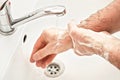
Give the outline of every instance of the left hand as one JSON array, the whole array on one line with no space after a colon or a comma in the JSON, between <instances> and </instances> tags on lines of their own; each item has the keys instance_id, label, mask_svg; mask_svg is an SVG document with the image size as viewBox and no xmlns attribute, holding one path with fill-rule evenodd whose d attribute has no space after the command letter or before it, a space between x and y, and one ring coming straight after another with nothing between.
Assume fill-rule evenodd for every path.
<instances>
[{"instance_id":1,"label":"left hand","mask_svg":"<svg viewBox=\"0 0 120 80\"><path fill-rule=\"evenodd\" d=\"M45 68L46 66L47 65L53 60L56 55L71 48L72 48L72 42L70 37L67 32L67 31L59 29L51 28L52 29L48 29L44 30L40 37L38 38L37 42L36 42L34 47L33 50L30 61L32 62L36 62L36 65L39 67Z\"/></svg>"}]
</instances>

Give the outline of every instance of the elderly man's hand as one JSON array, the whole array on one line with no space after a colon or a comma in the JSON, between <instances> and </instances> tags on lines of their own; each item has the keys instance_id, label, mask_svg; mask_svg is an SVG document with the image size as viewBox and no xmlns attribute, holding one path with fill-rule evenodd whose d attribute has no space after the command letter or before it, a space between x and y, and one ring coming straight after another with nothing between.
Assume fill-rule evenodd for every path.
<instances>
[{"instance_id":1,"label":"elderly man's hand","mask_svg":"<svg viewBox=\"0 0 120 80\"><path fill-rule=\"evenodd\" d=\"M95 32L89 29L79 28L72 22L71 23L70 22L68 26L69 32L69 34L72 39L73 43L73 47L76 54L77 53L79 55L91 55L96 53L97 54L102 55L106 52L106 48L109 47L109 48L112 47L108 45L110 44L112 39L114 39L114 37L112 37L109 33L105 32Z\"/></svg>"},{"instance_id":2,"label":"elderly man's hand","mask_svg":"<svg viewBox=\"0 0 120 80\"><path fill-rule=\"evenodd\" d=\"M120 41L113 37L109 34L117 31L120 30L120 13L119 15L120 9L120 0L114 0L113 2L101 10L94 14L89 17L85 20L77 27L73 24L69 24L69 30L67 31L56 29L48 29L43 32L40 37L37 41L34 47L33 52L31 56L31 62L36 62L36 65L44 68L45 66L51 62L58 53L65 51L71 48L73 48L76 53L80 55L91 55L95 53L103 56L105 58L104 53L113 53L113 51L117 54L111 54L113 55L111 58L110 62L117 66L120 66L119 62L120 56L118 56L119 52L119 50L117 53L117 50L114 50L114 47L118 46L118 42L120 45ZM110 33L105 32L100 32L103 31L108 31ZM118 49L119 49L119 47L115 48ZM113 60L113 56L115 57ZM85 28L87 29L82 29ZM90 29L92 30L89 30ZM96 31L98 32L95 32Z\"/></svg>"},{"instance_id":3,"label":"elderly man's hand","mask_svg":"<svg viewBox=\"0 0 120 80\"><path fill-rule=\"evenodd\" d=\"M101 56L110 62L118 68L120 69L120 39L114 37L107 32L104 31L100 32L96 32L89 29L79 28L78 28L73 22L68 25L68 30L69 34L72 39L73 43L73 48L76 54L77 53L79 55L89 55L96 54Z\"/></svg>"},{"instance_id":4,"label":"elderly man's hand","mask_svg":"<svg viewBox=\"0 0 120 80\"><path fill-rule=\"evenodd\" d=\"M36 65L39 67L45 68L46 66L47 65L52 61L57 54L67 50L71 48L72 48L72 42L70 36L69 36L67 31L59 29L51 28L52 29L47 29L43 31L43 32L37 41L34 47L31 57L30 61L32 62L36 62Z\"/></svg>"}]
</instances>

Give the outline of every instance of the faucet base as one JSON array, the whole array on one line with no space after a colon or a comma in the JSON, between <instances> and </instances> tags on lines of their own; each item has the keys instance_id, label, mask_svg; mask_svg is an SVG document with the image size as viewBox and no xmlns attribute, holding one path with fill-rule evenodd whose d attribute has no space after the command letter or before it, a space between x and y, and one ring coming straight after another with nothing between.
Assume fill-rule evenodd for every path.
<instances>
[{"instance_id":1,"label":"faucet base","mask_svg":"<svg viewBox=\"0 0 120 80\"><path fill-rule=\"evenodd\" d=\"M14 33L16 30L15 28L12 28L11 31L5 32L1 30L0 29L0 34L6 36L8 36Z\"/></svg>"}]
</instances>

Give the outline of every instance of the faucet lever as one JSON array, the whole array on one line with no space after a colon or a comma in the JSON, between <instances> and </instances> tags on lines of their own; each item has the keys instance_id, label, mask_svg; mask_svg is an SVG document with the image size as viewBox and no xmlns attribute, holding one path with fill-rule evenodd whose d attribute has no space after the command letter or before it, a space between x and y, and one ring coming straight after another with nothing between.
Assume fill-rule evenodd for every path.
<instances>
[{"instance_id":1,"label":"faucet lever","mask_svg":"<svg viewBox=\"0 0 120 80\"><path fill-rule=\"evenodd\" d=\"M50 15L62 16L66 14L66 10L65 7L60 5L50 6L44 8L38 9L23 17L17 19L13 19L11 15L10 9L10 5L8 0L3 7L2 11L1 9L0 12L0 33L3 34L8 35L12 34L15 30L16 26L18 26L33 20L38 18Z\"/></svg>"}]
</instances>

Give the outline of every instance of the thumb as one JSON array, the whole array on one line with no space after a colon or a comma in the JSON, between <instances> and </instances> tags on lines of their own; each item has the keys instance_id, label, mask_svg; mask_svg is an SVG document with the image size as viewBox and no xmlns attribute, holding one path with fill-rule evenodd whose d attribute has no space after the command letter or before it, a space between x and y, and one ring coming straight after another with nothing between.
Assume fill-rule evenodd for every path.
<instances>
[{"instance_id":1,"label":"thumb","mask_svg":"<svg viewBox=\"0 0 120 80\"><path fill-rule=\"evenodd\" d=\"M90 37L94 37L92 36L97 32L95 32L91 30L77 27L75 23L74 22L70 22L68 25L68 32L70 36L72 39L72 40L84 42L87 42Z\"/></svg>"},{"instance_id":2,"label":"thumb","mask_svg":"<svg viewBox=\"0 0 120 80\"><path fill-rule=\"evenodd\" d=\"M83 36L85 34L83 33L87 33L85 32L87 31L82 28L78 28L76 24L75 25L75 21L74 23L73 21L69 23L68 26L68 32L71 38L79 38Z\"/></svg>"},{"instance_id":3,"label":"thumb","mask_svg":"<svg viewBox=\"0 0 120 80\"><path fill-rule=\"evenodd\" d=\"M74 21L70 21L72 22L68 23L68 32L70 33L76 30L77 28L77 27Z\"/></svg>"}]
</instances>

